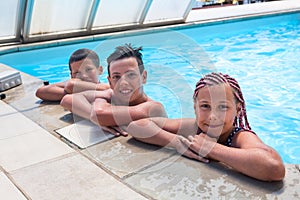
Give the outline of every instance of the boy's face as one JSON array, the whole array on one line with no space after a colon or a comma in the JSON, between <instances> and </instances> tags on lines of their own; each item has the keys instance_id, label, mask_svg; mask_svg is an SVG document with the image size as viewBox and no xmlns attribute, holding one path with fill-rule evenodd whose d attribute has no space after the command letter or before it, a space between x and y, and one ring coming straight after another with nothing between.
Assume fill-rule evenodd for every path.
<instances>
[{"instance_id":1,"label":"boy's face","mask_svg":"<svg viewBox=\"0 0 300 200\"><path fill-rule=\"evenodd\" d=\"M101 73L102 74L103 69L100 65L98 69L97 67L99 66L95 66L95 65L92 60L91 60L87 58L76 62L71 63L71 77L80 79L83 81L98 83L98 77Z\"/></svg>"},{"instance_id":2,"label":"boy's face","mask_svg":"<svg viewBox=\"0 0 300 200\"><path fill-rule=\"evenodd\" d=\"M230 133L233 127L233 125L239 106L236 102L234 95L230 86L226 84L219 85L211 86L206 86L200 89L199 90L197 97L194 104L195 111L197 123L200 129L207 134L212 137L217 138L221 135Z\"/></svg>"},{"instance_id":3,"label":"boy's face","mask_svg":"<svg viewBox=\"0 0 300 200\"><path fill-rule=\"evenodd\" d=\"M135 57L126 58L114 61L110 63L110 78L108 75L108 80L112 89L113 89L116 102L117 102L123 105L133 105L137 102L139 102L141 98L143 98L144 94L143 89L143 84L146 83L147 73L145 70L141 75L140 73L137 61Z\"/></svg>"}]
</instances>

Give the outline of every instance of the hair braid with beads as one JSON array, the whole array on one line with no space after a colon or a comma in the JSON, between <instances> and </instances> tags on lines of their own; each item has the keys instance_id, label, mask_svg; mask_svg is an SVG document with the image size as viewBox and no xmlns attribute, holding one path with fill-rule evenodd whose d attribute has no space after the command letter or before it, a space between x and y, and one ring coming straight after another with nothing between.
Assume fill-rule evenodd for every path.
<instances>
[{"instance_id":1,"label":"hair braid with beads","mask_svg":"<svg viewBox=\"0 0 300 200\"><path fill-rule=\"evenodd\" d=\"M246 111L245 101L240 87L237 81L233 78L226 74L218 73L213 72L213 73L208 74L206 75L197 82L196 87L194 91L193 99L195 100L198 94L199 89L200 89L206 86L211 86L223 84L228 84L232 89L234 95L238 102L241 103L241 109L239 113L238 111L238 116L236 116L234 122L234 126L240 127L246 130L251 130L251 128L248 121Z\"/></svg>"}]
</instances>

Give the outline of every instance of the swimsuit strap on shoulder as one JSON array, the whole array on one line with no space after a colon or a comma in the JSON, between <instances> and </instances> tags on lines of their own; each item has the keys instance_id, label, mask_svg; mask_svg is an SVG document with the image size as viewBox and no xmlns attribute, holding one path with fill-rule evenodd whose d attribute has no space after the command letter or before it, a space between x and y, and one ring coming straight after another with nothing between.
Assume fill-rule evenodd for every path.
<instances>
[{"instance_id":1,"label":"swimsuit strap on shoulder","mask_svg":"<svg viewBox=\"0 0 300 200\"><path fill-rule=\"evenodd\" d=\"M235 127L232 131L228 137L226 142L225 145L229 147L231 147L233 138L236 134L242 130L243 130L243 129L239 127Z\"/></svg>"}]
</instances>

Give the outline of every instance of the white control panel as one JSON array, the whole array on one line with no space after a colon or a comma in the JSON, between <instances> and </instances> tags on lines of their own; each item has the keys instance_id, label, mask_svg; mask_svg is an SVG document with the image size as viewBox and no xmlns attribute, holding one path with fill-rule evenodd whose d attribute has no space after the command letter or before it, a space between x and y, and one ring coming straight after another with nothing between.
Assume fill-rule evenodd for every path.
<instances>
[{"instance_id":1,"label":"white control panel","mask_svg":"<svg viewBox=\"0 0 300 200\"><path fill-rule=\"evenodd\" d=\"M10 71L5 71L0 73L0 92L6 90L7 90L14 87L19 85L22 84L22 80L20 74L20 72L16 71L8 70Z\"/></svg>"}]
</instances>

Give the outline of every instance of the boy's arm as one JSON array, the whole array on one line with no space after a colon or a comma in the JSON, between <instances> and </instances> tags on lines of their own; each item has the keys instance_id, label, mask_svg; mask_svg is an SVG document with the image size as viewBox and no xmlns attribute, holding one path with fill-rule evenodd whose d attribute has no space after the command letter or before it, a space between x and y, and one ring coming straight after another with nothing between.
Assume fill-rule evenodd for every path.
<instances>
[{"instance_id":1,"label":"boy's arm","mask_svg":"<svg viewBox=\"0 0 300 200\"><path fill-rule=\"evenodd\" d=\"M61 101L63 97L67 94L77 93L88 90L93 90L102 91L110 88L108 84L100 83L95 83L84 81L82 81L78 79L70 79L69 81L52 84L40 87L36 92L36 96L41 99L47 101Z\"/></svg>"},{"instance_id":2,"label":"boy's arm","mask_svg":"<svg viewBox=\"0 0 300 200\"><path fill-rule=\"evenodd\" d=\"M101 101L105 102L111 98L112 91L110 88L109 90L101 91L93 91L91 90L78 93L70 94L65 95L62 100L61 99L60 105L69 110L73 113L87 119L90 119L91 114L95 99L101 100Z\"/></svg>"},{"instance_id":3,"label":"boy's arm","mask_svg":"<svg viewBox=\"0 0 300 200\"><path fill-rule=\"evenodd\" d=\"M102 91L110 88L108 84L100 83L96 83L84 81L83 81L79 79L73 78L66 82L66 83L64 87L64 90L69 94L82 92L88 90L95 90Z\"/></svg>"},{"instance_id":4,"label":"boy's arm","mask_svg":"<svg viewBox=\"0 0 300 200\"><path fill-rule=\"evenodd\" d=\"M64 90L65 83L63 82L59 82L61 83L57 83L43 86L37 89L36 94L37 97L43 100L48 101L59 101L64 97L66 93Z\"/></svg>"},{"instance_id":5,"label":"boy's arm","mask_svg":"<svg viewBox=\"0 0 300 200\"><path fill-rule=\"evenodd\" d=\"M93 112L91 112L91 119L93 122L97 122L99 125L104 126L118 126L127 125L132 121L133 121L144 118L155 117L166 117L167 115L163 106L161 103L153 101L149 101L139 104L135 106L116 106L112 105L109 103L101 101L101 102L96 101L94 105Z\"/></svg>"}]
</instances>

